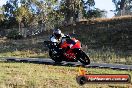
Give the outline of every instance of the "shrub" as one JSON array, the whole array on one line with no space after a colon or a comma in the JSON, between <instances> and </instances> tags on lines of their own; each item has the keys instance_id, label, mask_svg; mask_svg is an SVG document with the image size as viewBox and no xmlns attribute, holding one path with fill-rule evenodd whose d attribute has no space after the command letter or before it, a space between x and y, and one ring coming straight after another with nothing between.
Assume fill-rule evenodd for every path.
<instances>
[{"instance_id":1,"label":"shrub","mask_svg":"<svg viewBox=\"0 0 132 88\"><path fill-rule=\"evenodd\" d=\"M14 29L12 30L7 34L7 38L10 39L22 39L23 37L24 36L20 35L18 31Z\"/></svg>"}]
</instances>

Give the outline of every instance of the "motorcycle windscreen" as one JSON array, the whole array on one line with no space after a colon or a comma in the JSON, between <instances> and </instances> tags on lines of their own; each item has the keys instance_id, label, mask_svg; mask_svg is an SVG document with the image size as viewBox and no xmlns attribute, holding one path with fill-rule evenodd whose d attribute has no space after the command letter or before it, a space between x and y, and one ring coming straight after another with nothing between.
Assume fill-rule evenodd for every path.
<instances>
[{"instance_id":1,"label":"motorcycle windscreen","mask_svg":"<svg viewBox=\"0 0 132 88\"><path fill-rule=\"evenodd\" d=\"M77 41L76 44L71 47L71 49L79 48L80 50L81 46L81 42L79 41Z\"/></svg>"},{"instance_id":2,"label":"motorcycle windscreen","mask_svg":"<svg viewBox=\"0 0 132 88\"><path fill-rule=\"evenodd\" d=\"M61 48L66 48L71 45L69 44L65 41L62 43L61 44Z\"/></svg>"},{"instance_id":3,"label":"motorcycle windscreen","mask_svg":"<svg viewBox=\"0 0 132 88\"><path fill-rule=\"evenodd\" d=\"M77 48L81 48L81 44L80 41L79 41L74 38L70 39L66 39L66 41L65 41L61 44L61 48L66 48L72 44L73 46L72 45L71 49Z\"/></svg>"}]
</instances>

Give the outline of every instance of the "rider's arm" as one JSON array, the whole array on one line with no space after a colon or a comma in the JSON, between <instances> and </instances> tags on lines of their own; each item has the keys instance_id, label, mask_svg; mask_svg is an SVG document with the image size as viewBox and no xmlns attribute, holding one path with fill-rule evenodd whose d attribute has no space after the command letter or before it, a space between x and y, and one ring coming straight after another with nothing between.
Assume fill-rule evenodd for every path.
<instances>
[{"instance_id":1,"label":"rider's arm","mask_svg":"<svg viewBox=\"0 0 132 88\"><path fill-rule=\"evenodd\" d=\"M56 38L54 36L50 38L51 43L52 42L56 42L57 43L58 42Z\"/></svg>"},{"instance_id":2,"label":"rider's arm","mask_svg":"<svg viewBox=\"0 0 132 88\"><path fill-rule=\"evenodd\" d=\"M52 43L52 47L54 48L58 47L58 41L53 35L50 39L50 40Z\"/></svg>"}]
</instances>

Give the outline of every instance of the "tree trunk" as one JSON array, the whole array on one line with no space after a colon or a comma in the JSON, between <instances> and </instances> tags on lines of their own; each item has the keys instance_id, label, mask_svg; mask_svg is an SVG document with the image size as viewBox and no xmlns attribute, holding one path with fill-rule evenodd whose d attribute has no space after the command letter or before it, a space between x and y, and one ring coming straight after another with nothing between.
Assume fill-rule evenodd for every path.
<instances>
[{"instance_id":1,"label":"tree trunk","mask_svg":"<svg viewBox=\"0 0 132 88\"><path fill-rule=\"evenodd\" d=\"M127 0L121 0L120 7L121 10L123 10L125 6L125 1Z\"/></svg>"},{"instance_id":2,"label":"tree trunk","mask_svg":"<svg viewBox=\"0 0 132 88\"><path fill-rule=\"evenodd\" d=\"M19 35L21 32L21 22L19 22Z\"/></svg>"}]
</instances>

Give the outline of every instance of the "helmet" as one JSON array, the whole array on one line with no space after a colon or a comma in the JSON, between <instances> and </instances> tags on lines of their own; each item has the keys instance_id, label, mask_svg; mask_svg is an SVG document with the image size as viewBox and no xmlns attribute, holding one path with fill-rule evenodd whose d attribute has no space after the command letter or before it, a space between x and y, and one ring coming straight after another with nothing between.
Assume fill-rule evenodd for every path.
<instances>
[{"instance_id":1,"label":"helmet","mask_svg":"<svg viewBox=\"0 0 132 88\"><path fill-rule=\"evenodd\" d=\"M59 29L55 29L53 32L54 36L59 39L61 36L61 30Z\"/></svg>"}]
</instances>

